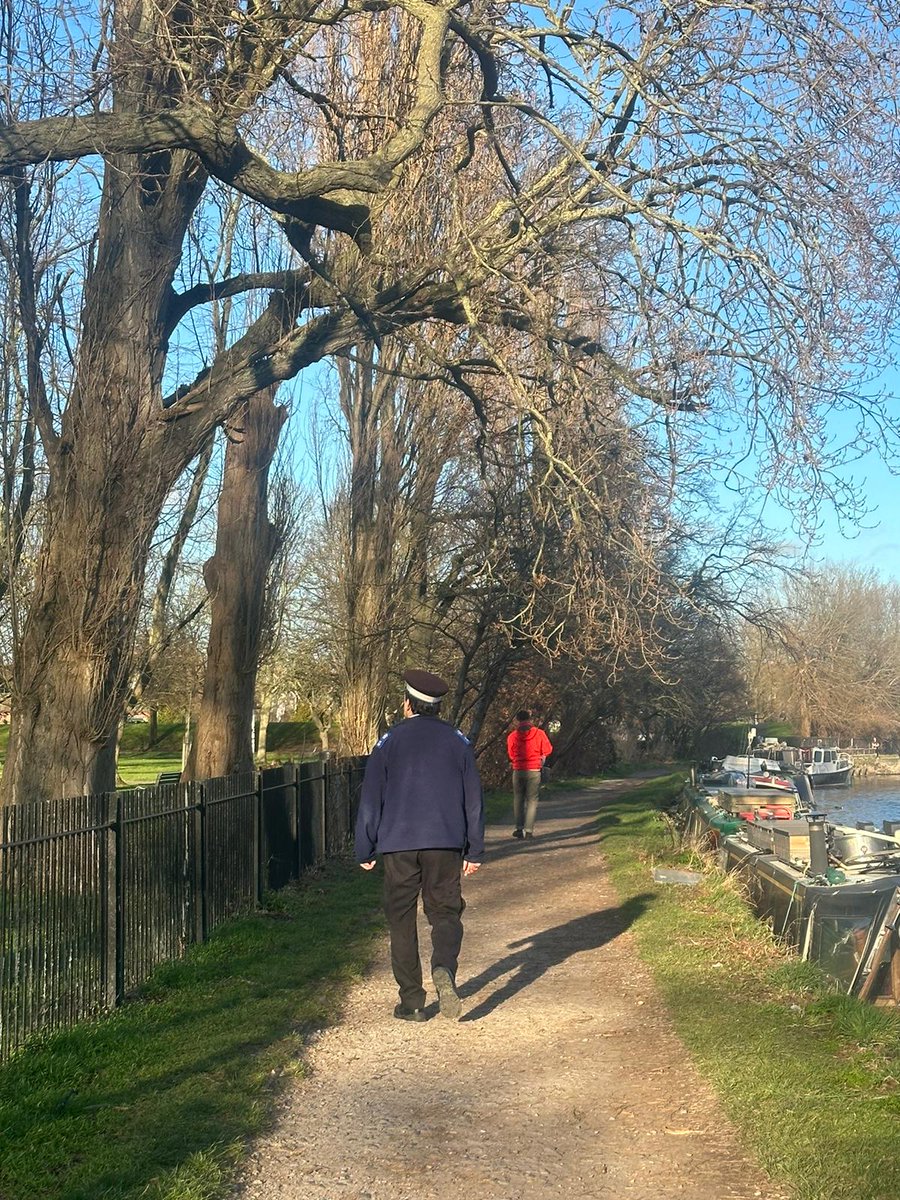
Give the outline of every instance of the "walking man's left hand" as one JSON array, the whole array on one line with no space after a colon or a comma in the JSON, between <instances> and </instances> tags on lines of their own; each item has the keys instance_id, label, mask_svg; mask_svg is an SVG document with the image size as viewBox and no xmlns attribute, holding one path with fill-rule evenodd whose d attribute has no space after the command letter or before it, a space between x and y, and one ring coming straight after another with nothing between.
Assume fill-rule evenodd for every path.
<instances>
[{"instance_id":1,"label":"walking man's left hand","mask_svg":"<svg viewBox=\"0 0 900 1200\"><path fill-rule=\"evenodd\" d=\"M474 875L478 870L481 864L476 862L465 860L463 866L463 874L466 876Z\"/></svg>"}]
</instances>

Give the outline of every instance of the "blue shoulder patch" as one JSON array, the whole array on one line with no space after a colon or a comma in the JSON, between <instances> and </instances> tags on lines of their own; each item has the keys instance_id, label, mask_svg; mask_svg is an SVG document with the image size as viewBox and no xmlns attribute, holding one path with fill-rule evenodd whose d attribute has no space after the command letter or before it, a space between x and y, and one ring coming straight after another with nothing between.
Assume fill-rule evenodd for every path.
<instances>
[{"instance_id":1,"label":"blue shoulder patch","mask_svg":"<svg viewBox=\"0 0 900 1200\"><path fill-rule=\"evenodd\" d=\"M383 746L383 745L388 739L391 736L392 730L388 730L376 743L375 750Z\"/></svg>"}]
</instances>

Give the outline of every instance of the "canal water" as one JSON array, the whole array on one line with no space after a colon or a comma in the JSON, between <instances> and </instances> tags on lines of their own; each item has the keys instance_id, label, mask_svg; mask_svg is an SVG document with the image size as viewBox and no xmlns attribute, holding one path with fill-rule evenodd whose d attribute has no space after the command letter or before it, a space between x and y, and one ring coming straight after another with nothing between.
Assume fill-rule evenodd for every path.
<instances>
[{"instance_id":1,"label":"canal water","mask_svg":"<svg viewBox=\"0 0 900 1200\"><path fill-rule=\"evenodd\" d=\"M820 787L813 790L817 806L830 820L836 823L855 826L857 822L871 822L880 830L884 820L900 821L900 776L869 776L842 787Z\"/></svg>"}]
</instances>

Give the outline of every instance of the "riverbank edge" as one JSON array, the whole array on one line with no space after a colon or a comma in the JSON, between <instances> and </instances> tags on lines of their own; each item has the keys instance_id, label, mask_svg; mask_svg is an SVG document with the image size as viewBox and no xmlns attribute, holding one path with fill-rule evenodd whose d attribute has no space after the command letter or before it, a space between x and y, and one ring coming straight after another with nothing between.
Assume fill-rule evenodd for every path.
<instances>
[{"instance_id":1,"label":"riverbank edge","mask_svg":"<svg viewBox=\"0 0 900 1200\"><path fill-rule=\"evenodd\" d=\"M597 816L601 841L614 886L623 902L650 891L654 899L632 928L638 948L670 1010L677 1031L703 1075L712 1083L745 1143L771 1176L789 1187L798 1200L890 1200L900 1194L900 1156L891 1151L900 1133L900 1019L894 1011L875 1009L836 992L817 970L789 955L751 911L736 880L719 872L709 859L682 850L666 810L685 785L679 773L655 779L604 803ZM654 884L651 873L655 864L701 868L703 880L696 888Z\"/></svg>"},{"instance_id":2,"label":"riverbank edge","mask_svg":"<svg viewBox=\"0 0 900 1200\"><path fill-rule=\"evenodd\" d=\"M854 761L854 777L869 778L900 776L900 756L880 756L875 758L857 757Z\"/></svg>"}]
</instances>

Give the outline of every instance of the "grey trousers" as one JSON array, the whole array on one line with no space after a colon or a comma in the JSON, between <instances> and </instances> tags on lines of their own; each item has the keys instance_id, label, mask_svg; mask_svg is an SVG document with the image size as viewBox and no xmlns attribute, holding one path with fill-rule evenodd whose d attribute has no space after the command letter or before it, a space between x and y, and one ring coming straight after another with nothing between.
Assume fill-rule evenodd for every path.
<instances>
[{"instance_id":1,"label":"grey trousers","mask_svg":"<svg viewBox=\"0 0 900 1200\"><path fill-rule=\"evenodd\" d=\"M523 829L527 832L533 832L538 805L541 776L541 770L512 770L514 823L517 829Z\"/></svg>"}]
</instances>

